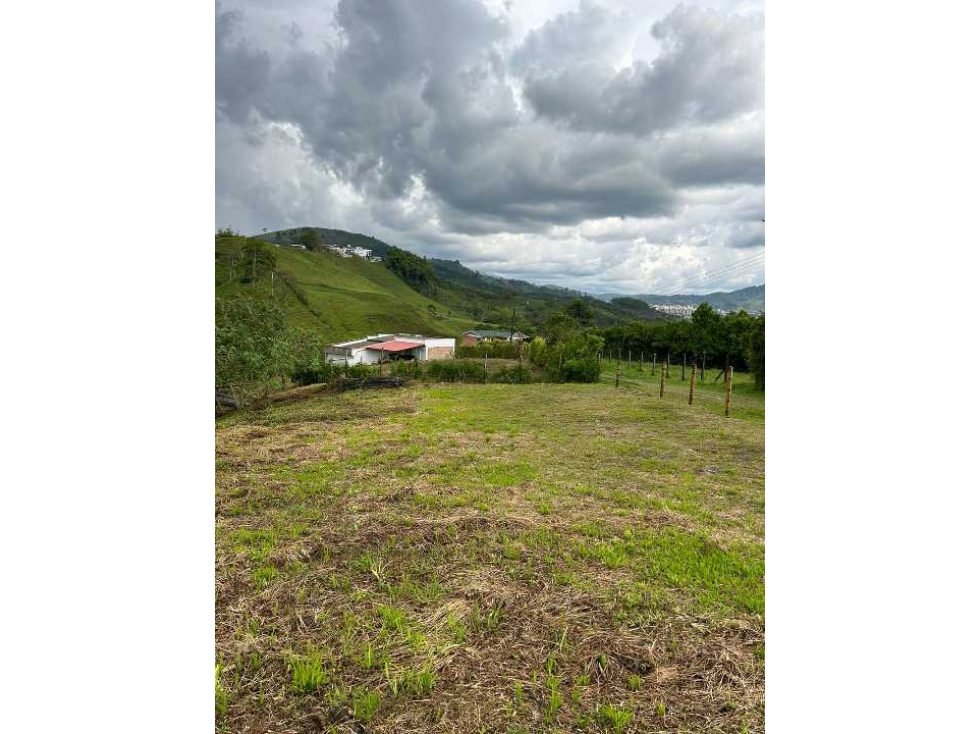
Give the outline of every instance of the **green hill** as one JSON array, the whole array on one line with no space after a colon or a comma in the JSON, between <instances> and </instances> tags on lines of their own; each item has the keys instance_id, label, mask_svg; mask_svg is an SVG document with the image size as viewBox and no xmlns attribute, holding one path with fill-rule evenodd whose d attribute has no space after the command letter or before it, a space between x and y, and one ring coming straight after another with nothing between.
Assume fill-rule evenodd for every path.
<instances>
[{"instance_id":1,"label":"green hill","mask_svg":"<svg viewBox=\"0 0 979 734\"><path fill-rule=\"evenodd\" d=\"M582 300L593 315L593 324L602 327L638 320L648 321L669 320L660 313L648 308L634 309L621 304L608 303L583 292L480 273L454 261L425 257L432 274L414 283L408 275L392 272L390 257L418 257L371 236L323 227L298 227L250 236L218 239L218 272L216 281L219 297L239 292L267 295L272 271L264 272L264 284L256 288L230 276L228 258L248 243L261 242L278 256L277 274L282 286L276 299L283 299L291 324L314 331L332 342L379 331L409 331L437 335L456 336L475 326L518 329L535 335L554 313ZM331 253L311 252L295 247L310 230L316 231L322 244L360 246L371 250L386 261L372 264L359 258L343 258Z\"/></svg>"},{"instance_id":2,"label":"green hill","mask_svg":"<svg viewBox=\"0 0 979 734\"><path fill-rule=\"evenodd\" d=\"M316 230L324 244L367 248L373 251L372 255L384 257L392 246L371 236L334 229L318 227L301 227L264 233L250 238L281 245L298 244L303 233L309 230Z\"/></svg>"},{"instance_id":3,"label":"green hill","mask_svg":"<svg viewBox=\"0 0 979 734\"><path fill-rule=\"evenodd\" d=\"M332 253L307 251L299 248L259 242L255 265L256 279L250 283L253 262L243 256L243 248L257 242L243 237L217 238L215 246L215 289L217 298L239 295L275 300L286 312L289 325L316 333L326 342L335 342L380 332L405 332L458 337L464 331L475 326L474 320L426 297L412 289L382 264L369 262L360 258L344 258ZM275 258L275 277L273 281L270 263L262 259Z\"/></svg>"},{"instance_id":4,"label":"green hill","mask_svg":"<svg viewBox=\"0 0 979 734\"><path fill-rule=\"evenodd\" d=\"M430 259L436 275L434 298L454 309L486 322L508 326L513 322L515 327L525 331L532 332L546 322L549 316L577 301L583 302L593 313L593 321L596 326L604 327L636 320L652 321L667 320L663 315L645 306L640 309L624 308L619 304L608 303L586 293L556 286L543 286L520 280L508 279L477 272L456 261Z\"/></svg>"}]
</instances>

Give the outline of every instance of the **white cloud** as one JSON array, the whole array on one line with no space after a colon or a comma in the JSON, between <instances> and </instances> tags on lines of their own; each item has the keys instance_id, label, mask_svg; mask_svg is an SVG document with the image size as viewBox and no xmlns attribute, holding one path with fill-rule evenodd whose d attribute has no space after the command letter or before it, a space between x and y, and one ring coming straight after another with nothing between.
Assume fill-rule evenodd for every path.
<instances>
[{"instance_id":1,"label":"white cloud","mask_svg":"<svg viewBox=\"0 0 979 734\"><path fill-rule=\"evenodd\" d=\"M342 0L327 4L295 0L285 4L249 2L219 5L217 51L216 224L248 231L314 224L363 232L431 256L455 258L482 271L585 290L637 292L666 291L756 253L763 247L764 161L763 20L741 8L735 14L636 2L480 3L476 0L358 3ZM739 270L711 285L721 289L764 280L762 268Z\"/></svg>"}]
</instances>

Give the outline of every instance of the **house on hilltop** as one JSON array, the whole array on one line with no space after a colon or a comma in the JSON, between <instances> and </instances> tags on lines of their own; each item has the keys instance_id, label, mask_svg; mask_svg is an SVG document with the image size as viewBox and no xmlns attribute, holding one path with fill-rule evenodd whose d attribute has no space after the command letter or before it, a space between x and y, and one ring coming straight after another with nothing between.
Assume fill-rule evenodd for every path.
<instances>
[{"instance_id":1,"label":"house on hilltop","mask_svg":"<svg viewBox=\"0 0 979 734\"><path fill-rule=\"evenodd\" d=\"M333 244L327 243L324 246L327 251L332 252L344 258L358 257L373 262L380 262L382 258L374 256L371 249L355 246Z\"/></svg>"},{"instance_id":2,"label":"house on hilltop","mask_svg":"<svg viewBox=\"0 0 979 734\"><path fill-rule=\"evenodd\" d=\"M464 333L461 342L461 346L473 346L481 342L490 341L506 341L519 342L524 341L528 338L527 335L519 331L495 330L472 330Z\"/></svg>"},{"instance_id":3,"label":"house on hilltop","mask_svg":"<svg viewBox=\"0 0 979 734\"><path fill-rule=\"evenodd\" d=\"M426 337L421 335L399 334L379 334L325 347L324 356L326 363L367 364L400 360L415 360L420 361L448 359L455 355L455 338Z\"/></svg>"}]
</instances>

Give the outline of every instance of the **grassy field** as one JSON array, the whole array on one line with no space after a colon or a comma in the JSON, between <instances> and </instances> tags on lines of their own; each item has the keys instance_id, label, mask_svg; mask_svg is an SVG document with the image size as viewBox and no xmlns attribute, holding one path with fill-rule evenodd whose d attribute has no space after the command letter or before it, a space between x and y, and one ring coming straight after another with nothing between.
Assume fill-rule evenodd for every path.
<instances>
[{"instance_id":1,"label":"grassy field","mask_svg":"<svg viewBox=\"0 0 979 734\"><path fill-rule=\"evenodd\" d=\"M216 701L219 732L756 732L764 729L764 401L746 376L736 375L733 416L723 417L723 385L706 382L691 408L677 368L663 400L658 397L658 378L632 369L615 390L610 372L596 385L438 385L369 392L324 393L222 418L216 427Z\"/></svg>"},{"instance_id":2,"label":"grassy field","mask_svg":"<svg viewBox=\"0 0 979 734\"><path fill-rule=\"evenodd\" d=\"M447 308L413 290L381 263L373 263L356 257L344 258L332 253L316 253L292 247L268 245L276 255L278 271L293 277L306 303L280 282L276 299L286 310L289 324L318 334L325 342L335 342L390 330L457 337L476 324L472 319L449 313ZM267 298L271 292L271 282L266 279L255 285L228 281L228 273L222 265L216 273L216 297L244 294ZM226 238L216 241L216 253L220 255L239 250L246 240L240 238Z\"/></svg>"}]
</instances>

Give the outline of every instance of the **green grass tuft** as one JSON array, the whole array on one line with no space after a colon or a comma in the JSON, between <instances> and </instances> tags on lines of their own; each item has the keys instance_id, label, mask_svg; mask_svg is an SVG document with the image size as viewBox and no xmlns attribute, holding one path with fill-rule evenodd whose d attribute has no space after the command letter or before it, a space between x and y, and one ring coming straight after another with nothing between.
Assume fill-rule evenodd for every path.
<instances>
[{"instance_id":1,"label":"green grass tuft","mask_svg":"<svg viewBox=\"0 0 979 734\"><path fill-rule=\"evenodd\" d=\"M371 721L377 713L381 702L380 693L373 690L369 691L359 688L354 691L352 698L352 703L353 715L357 720L365 723Z\"/></svg>"},{"instance_id":2,"label":"green grass tuft","mask_svg":"<svg viewBox=\"0 0 979 734\"><path fill-rule=\"evenodd\" d=\"M622 734L633 718L633 712L625 707L620 707L607 703L598 705L596 712L596 721L603 731L609 734Z\"/></svg>"},{"instance_id":3,"label":"green grass tuft","mask_svg":"<svg viewBox=\"0 0 979 734\"><path fill-rule=\"evenodd\" d=\"M314 691L327 681L327 674L322 665L322 652L312 651L302 656L294 656L289 660L288 665L292 678L292 688L299 693L309 693Z\"/></svg>"},{"instance_id":4,"label":"green grass tuft","mask_svg":"<svg viewBox=\"0 0 979 734\"><path fill-rule=\"evenodd\" d=\"M227 694L220 680L221 672L221 667L218 663L215 667L215 707L218 717L223 717L227 712L227 707L228 703Z\"/></svg>"}]
</instances>

